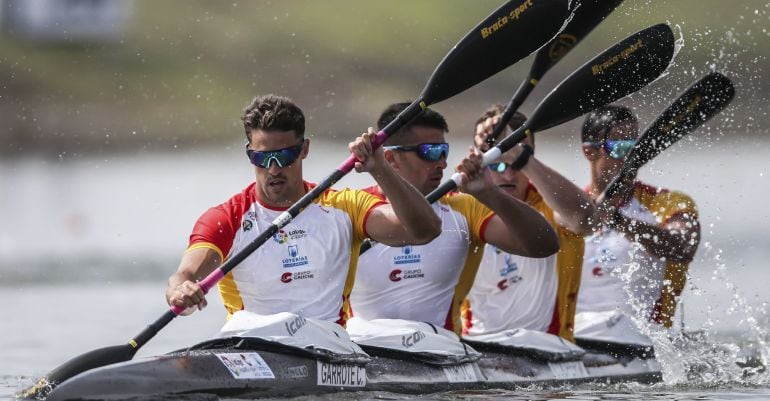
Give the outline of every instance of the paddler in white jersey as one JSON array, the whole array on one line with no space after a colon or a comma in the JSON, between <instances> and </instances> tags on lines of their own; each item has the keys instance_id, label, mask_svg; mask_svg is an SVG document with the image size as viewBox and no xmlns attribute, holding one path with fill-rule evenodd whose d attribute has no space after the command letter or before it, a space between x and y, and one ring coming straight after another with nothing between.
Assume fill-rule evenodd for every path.
<instances>
[{"instance_id":1,"label":"paddler in white jersey","mask_svg":"<svg viewBox=\"0 0 770 401\"><path fill-rule=\"evenodd\" d=\"M520 144L504 154L498 162L489 166L493 183L517 199L521 200L540 212L551 224L558 235L560 246L559 253L543 258L535 258L511 254L491 244L487 244L474 284L463 306L463 334L469 337L499 333L507 330L524 329L553 334L574 342L573 327L583 253L583 235L590 233L590 218L593 213L593 202L580 188L536 158L534 137L529 136ZM503 113L503 106L497 105L487 110L475 123L474 145L485 152L488 148L487 139ZM524 124L526 117L517 112L507 124L512 130Z\"/></svg>"},{"instance_id":2,"label":"paddler in white jersey","mask_svg":"<svg viewBox=\"0 0 770 401\"><path fill-rule=\"evenodd\" d=\"M460 333L460 307L473 281L486 243L490 243L511 253L537 257L546 257L558 251L558 243L552 228L539 213L491 183L490 170L481 167L481 154L471 148L471 154L456 167L463 176L463 184L458 192L449 193L433 204L433 209L441 220L443 233L429 244L418 246L392 246L378 242L360 256L356 278L351 297L352 315L366 320L381 319L401 319L425 322ZM384 158L398 174L418 189L423 195L427 195L441 184L449 147L445 138L448 129L445 119L435 111L427 109L384 144ZM395 118L409 103L398 103L388 107L379 118L378 126L383 127ZM365 190L390 201L388 188L377 185Z\"/></svg>"},{"instance_id":3,"label":"paddler in white jersey","mask_svg":"<svg viewBox=\"0 0 770 401\"><path fill-rule=\"evenodd\" d=\"M369 172L379 185L392 195L388 204L366 192L354 190L327 190L288 224L242 262L219 283L219 290L229 315L242 310L262 315L290 312L301 316L344 325L348 316L348 297L355 273L356 262L361 242L367 236L393 246L427 243L440 233L440 221L421 193L396 174L383 159L382 150L372 151L371 142L375 132L371 129L348 146L359 161L355 167L358 172ZM202 308L206 306L204 294L196 282L210 273L229 257L242 249L269 227L279 214L296 202L314 185L303 180L303 161L308 154L311 141L304 136L305 120L302 112L290 99L269 95L255 98L242 115L247 142L244 163L252 163L257 180L225 202L208 210L196 223L178 270L169 279L166 295L169 305Z\"/></svg>"},{"instance_id":4,"label":"paddler in white jersey","mask_svg":"<svg viewBox=\"0 0 770 401\"><path fill-rule=\"evenodd\" d=\"M697 210L692 199L685 194L633 181L627 186L631 189L610 203L618 208L597 207L595 232L585 240L586 247L578 306L576 335L598 314L621 312L645 321L653 321L670 328L677 300L683 288L689 263L693 260L700 238L700 229ZM639 135L637 119L628 108L618 106L608 106L589 113L582 127L582 150L590 165L591 182L586 191L595 200L619 172L626 155Z\"/></svg>"}]
</instances>

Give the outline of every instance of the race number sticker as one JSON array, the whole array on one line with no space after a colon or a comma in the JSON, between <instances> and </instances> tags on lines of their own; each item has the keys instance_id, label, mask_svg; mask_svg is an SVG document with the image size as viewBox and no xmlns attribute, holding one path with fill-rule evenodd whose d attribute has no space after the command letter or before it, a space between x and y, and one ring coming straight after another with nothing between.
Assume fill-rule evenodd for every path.
<instances>
[{"instance_id":1,"label":"race number sticker","mask_svg":"<svg viewBox=\"0 0 770 401\"><path fill-rule=\"evenodd\" d=\"M584 378L588 376L588 373L584 365L581 361L575 361L571 362L553 363L548 363L551 371L554 375L556 379L567 379Z\"/></svg>"},{"instance_id":2,"label":"race number sticker","mask_svg":"<svg viewBox=\"0 0 770 401\"><path fill-rule=\"evenodd\" d=\"M474 382L478 381L474 368L474 364L461 364L463 365L449 366L443 367L443 371L447 379L451 383L457 383Z\"/></svg>"},{"instance_id":3,"label":"race number sticker","mask_svg":"<svg viewBox=\"0 0 770 401\"><path fill-rule=\"evenodd\" d=\"M236 379L274 379L275 377L272 371L268 365L258 353L223 353L221 354L215 354L218 358Z\"/></svg>"},{"instance_id":4,"label":"race number sticker","mask_svg":"<svg viewBox=\"0 0 770 401\"><path fill-rule=\"evenodd\" d=\"M317 384L324 386L355 387L364 387L366 384L366 371L363 366L343 364L333 364L320 361L317 361Z\"/></svg>"}]
</instances>

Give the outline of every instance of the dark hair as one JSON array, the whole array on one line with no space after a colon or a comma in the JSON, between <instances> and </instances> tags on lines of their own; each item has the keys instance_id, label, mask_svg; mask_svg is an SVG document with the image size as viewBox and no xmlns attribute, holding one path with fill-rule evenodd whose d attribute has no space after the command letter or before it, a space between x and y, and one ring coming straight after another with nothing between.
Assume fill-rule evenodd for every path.
<instances>
[{"instance_id":1,"label":"dark hair","mask_svg":"<svg viewBox=\"0 0 770 401\"><path fill-rule=\"evenodd\" d=\"M244 127L247 140L251 140L250 135L253 130L276 131L293 131L298 138L304 137L305 125L305 118L301 109L288 98L270 94L270 95L259 96L255 97L245 109L241 118Z\"/></svg>"},{"instance_id":2,"label":"dark hair","mask_svg":"<svg viewBox=\"0 0 770 401\"><path fill-rule=\"evenodd\" d=\"M474 127L489 118L494 117L498 115L502 115L504 111L504 106L500 104L496 104L491 106L486 110L483 113L476 121ZM520 127L526 122L527 118L523 113L516 111L507 123L509 128L514 131ZM534 134L532 138L534 142ZM502 139L502 136L497 139Z\"/></svg>"},{"instance_id":3,"label":"dark hair","mask_svg":"<svg viewBox=\"0 0 770 401\"><path fill-rule=\"evenodd\" d=\"M444 132L448 132L448 126L444 117L437 112L429 108L425 108L411 121L406 124L387 140L386 144L390 145L395 144L394 138L404 137L396 134L401 133L415 126L419 126L424 127L440 129ZM405 109L412 103L406 102L390 104L381 114L377 122L378 129L381 130L390 123Z\"/></svg>"},{"instance_id":4,"label":"dark hair","mask_svg":"<svg viewBox=\"0 0 770 401\"><path fill-rule=\"evenodd\" d=\"M590 113L586 118L583 124L581 132L581 142L598 142L606 140L608 134L613 126L620 123L629 121L638 124L637 119L628 107L613 105L607 105L599 108Z\"/></svg>"}]
</instances>

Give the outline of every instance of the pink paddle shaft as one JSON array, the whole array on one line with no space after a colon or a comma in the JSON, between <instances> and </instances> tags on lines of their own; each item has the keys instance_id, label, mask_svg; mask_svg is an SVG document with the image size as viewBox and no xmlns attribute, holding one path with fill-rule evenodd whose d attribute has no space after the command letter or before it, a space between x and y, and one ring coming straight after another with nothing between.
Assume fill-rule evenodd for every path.
<instances>
[{"instance_id":1,"label":"pink paddle shaft","mask_svg":"<svg viewBox=\"0 0 770 401\"><path fill-rule=\"evenodd\" d=\"M225 276L220 268L218 268L211 273L202 280L197 283L206 295L211 288L212 288ZM174 314L179 315L187 309L187 308L181 306L173 305L170 309Z\"/></svg>"},{"instance_id":2,"label":"pink paddle shaft","mask_svg":"<svg viewBox=\"0 0 770 401\"><path fill-rule=\"evenodd\" d=\"M351 171L354 167L355 163L359 161L355 156L351 154L337 169L338 170L347 173ZM372 142L372 147L374 151L381 146L389 136L385 132L381 130L375 136Z\"/></svg>"}]
</instances>

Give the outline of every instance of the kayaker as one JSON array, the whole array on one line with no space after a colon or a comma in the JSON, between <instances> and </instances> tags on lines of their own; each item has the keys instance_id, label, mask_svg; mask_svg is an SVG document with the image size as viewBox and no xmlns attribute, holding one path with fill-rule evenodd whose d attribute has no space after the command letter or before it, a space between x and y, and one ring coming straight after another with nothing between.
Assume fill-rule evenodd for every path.
<instances>
[{"instance_id":1,"label":"kayaker","mask_svg":"<svg viewBox=\"0 0 770 401\"><path fill-rule=\"evenodd\" d=\"M480 268L463 308L463 333L468 336L492 334L514 329L525 329L555 334L574 342L573 325L584 247L583 236L591 232L590 218L593 213L593 202L580 188L535 157L535 139L530 135L520 144L504 154L499 161L489 166L493 183L515 198L525 202L540 212L551 224L558 235L560 246L559 253L543 258L533 258L510 254L490 244L486 245ZM487 110L475 123L474 146L488 151L487 139L503 114L503 106L497 105ZM517 111L507 125L514 131L525 122L526 117Z\"/></svg>"},{"instance_id":2,"label":"kayaker","mask_svg":"<svg viewBox=\"0 0 770 401\"><path fill-rule=\"evenodd\" d=\"M433 210L442 220L442 234L429 244L418 246L392 246L386 243L378 243L361 255L351 297L352 315L368 320L377 319L402 319L427 322L460 333L460 307L473 281L486 243L490 243L509 252L536 257L545 257L558 251L558 241L548 222L536 211L491 183L489 170L481 166L481 153L471 148L469 155L455 168L468 179L459 188L460 192L449 193L433 204ZM449 128L443 116L431 109L427 109L384 144L384 157L395 171L426 196L440 185L446 167L449 146L445 138ZM395 118L409 103L396 103L387 107L379 117L378 126L382 128ZM364 190L381 198L391 200L389 189L378 184Z\"/></svg>"},{"instance_id":3,"label":"kayaker","mask_svg":"<svg viewBox=\"0 0 770 401\"><path fill-rule=\"evenodd\" d=\"M611 207L597 207L595 232L585 240L586 247L582 273L582 280L577 310L579 314L587 312L618 311L662 324L665 328L671 326L677 300L684 286L688 267L694 256L700 239L700 227L696 205L688 195L635 181L635 176L627 187L633 188L610 202ZM601 108L589 114L582 127L582 150L590 166L591 180L587 193L595 200L619 172L625 157L639 135L638 120L627 107L611 105Z\"/></svg>"},{"instance_id":4,"label":"kayaker","mask_svg":"<svg viewBox=\"0 0 770 401\"><path fill-rule=\"evenodd\" d=\"M380 149L372 152L371 141L375 133L371 129L348 145L359 161L354 168L359 172L367 172L392 196L389 204L361 190L328 190L267 242L255 251L219 283L219 290L229 316L240 309L262 314L289 312L306 317L344 324L348 314L348 296L352 284L361 241L367 236L393 246L427 243L440 233L440 221L420 192L396 174L384 160ZM206 211L195 224L186 250L177 271L169 278L166 296L169 304L202 309L208 303L196 282L214 270L230 255L239 251L270 226L276 217L303 196L314 184L303 180L303 161L309 153L310 141L305 135L305 118L301 109L288 98L272 95L255 97L242 116L247 142L245 151L254 168L256 181L225 202Z\"/></svg>"}]
</instances>

